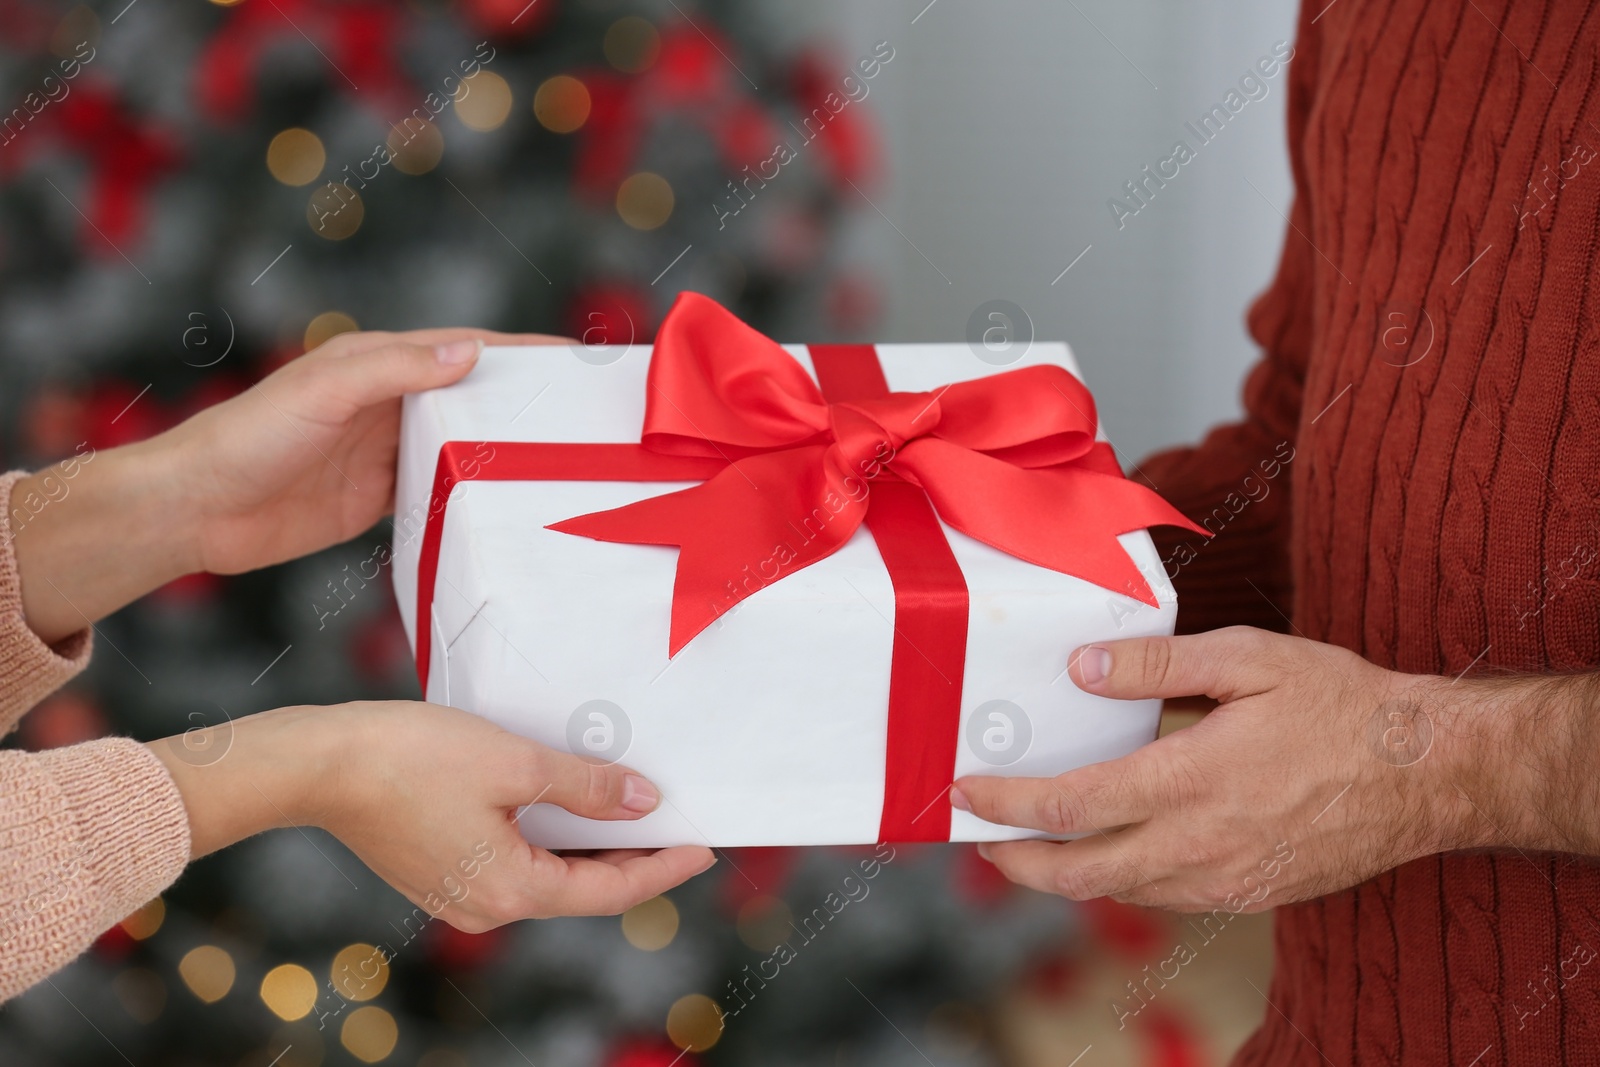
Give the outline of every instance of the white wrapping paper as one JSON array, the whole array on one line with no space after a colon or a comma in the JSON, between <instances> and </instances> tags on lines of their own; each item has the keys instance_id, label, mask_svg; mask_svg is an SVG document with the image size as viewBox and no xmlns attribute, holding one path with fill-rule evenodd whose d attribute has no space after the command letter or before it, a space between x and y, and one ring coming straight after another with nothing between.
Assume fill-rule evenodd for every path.
<instances>
[{"instance_id":1,"label":"white wrapping paper","mask_svg":"<svg viewBox=\"0 0 1600 1067\"><path fill-rule=\"evenodd\" d=\"M864 527L836 554L758 591L668 660L669 611L677 549L616 544L545 530L549 523L684 488L692 482L468 482L456 487L447 510L431 619L417 619L418 562L438 452L445 441L639 442L650 348L602 350L552 347L489 348L462 383L405 400L396 505L394 585L413 650L419 625L432 627L432 663L426 699L468 710L550 746L619 761L647 775L665 795L660 809L635 822L591 822L542 803L526 809L520 823L528 839L550 848L860 844L876 841L883 799L895 593L869 533ZM956 774L1048 775L1126 754L1156 736L1159 701L1118 702L1084 693L1064 674L1068 653L1085 642L1172 633L1177 600L1147 533L1125 534L1120 541L1157 594L1158 608L1011 557L945 526L945 531L970 591L971 604ZM876 347L891 390L921 391L998 372L962 345L901 344ZM1036 836L955 811L951 839L974 841ZM1080 373L1065 345L1036 343L1014 367L1050 362ZM785 346L809 370L805 346Z\"/></svg>"}]
</instances>

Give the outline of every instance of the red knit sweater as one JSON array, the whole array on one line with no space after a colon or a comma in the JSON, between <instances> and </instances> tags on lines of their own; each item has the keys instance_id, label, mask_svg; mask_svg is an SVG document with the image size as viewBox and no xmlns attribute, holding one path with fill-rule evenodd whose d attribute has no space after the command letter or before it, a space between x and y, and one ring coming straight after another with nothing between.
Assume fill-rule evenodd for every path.
<instances>
[{"instance_id":1,"label":"red knit sweater","mask_svg":"<svg viewBox=\"0 0 1600 1067\"><path fill-rule=\"evenodd\" d=\"M1145 479L1219 534L1209 544L1166 530L1158 539L1165 555L1179 554L1180 627L1191 632L1239 622L1294 632L1347 647L1385 668L1450 676L1466 670L1561 671L1600 667L1600 284L1600 0L1305 0L1290 76L1289 135L1296 194L1278 276L1248 317L1265 357L1246 382L1247 420L1212 432L1199 447L1162 453L1142 466ZM1413 862L1353 889L1276 912L1276 971L1263 1024L1236 1064L1447 1064L1477 1067L1600 1063L1600 867L1593 858L1511 852L1441 855ZM1295 451L1286 476L1264 481L1283 441Z\"/></svg>"}]
</instances>

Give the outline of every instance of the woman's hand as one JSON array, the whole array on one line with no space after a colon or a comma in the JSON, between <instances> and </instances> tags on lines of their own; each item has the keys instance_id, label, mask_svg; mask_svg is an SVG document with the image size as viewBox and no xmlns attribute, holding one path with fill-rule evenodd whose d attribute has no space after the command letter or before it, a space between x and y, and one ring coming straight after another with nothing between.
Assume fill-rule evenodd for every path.
<instances>
[{"instance_id":1,"label":"woman's hand","mask_svg":"<svg viewBox=\"0 0 1600 1067\"><path fill-rule=\"evenodd\" d=\"M469 373L484 343L501 345L559 343L545 335L507 335L472 329L442 329L404 333L355 333L338 336L236 396L147 441L74 461L70 476L51 468L23 480L14 490L9 523L16 540L25 614L32 629L48 643L58 640L169 581L191 572L238 573L293 559L351 538L370 527L392 509L401 395L452 384Z\"/></svg>"},{"instance_id":2,"label":"woman's hand","mask_svg":"<svg viewBox=\"0 0 1600 1067\"><path fill-rule=\"evenodd\" d=\"M271 827L314 825L326 829L412 902L464 931L479 932L517 919L621 912L711 867L713 854L701 847L609 852L586 857L558 856L530 845L520 835L514 816L532 803L555 804L587 819L637 819L658 806L660 795L646 779L617 765L592 763L542 746L457 709L417 702L387 701L273 711L149 744L170 770L189 812L194 858Z\"/></svg>"},{"instance_id":3,"label":"woman's hand","mask_svg":"<svg viewBox=\"0 0 1600 1067\"><path fill-rule=\"evenodd\" d=\"M359 535L392 510L401 395L451 385L472 369L484 344L511 345L559 343L561 339L542 335L503 335L469 328L407 332L343 334L282 368L242 394L205 411L158 438L174 455L177 479L196 516L193 569L223 574L237 573L292 559Z\"/></svg>"}]
</instances>

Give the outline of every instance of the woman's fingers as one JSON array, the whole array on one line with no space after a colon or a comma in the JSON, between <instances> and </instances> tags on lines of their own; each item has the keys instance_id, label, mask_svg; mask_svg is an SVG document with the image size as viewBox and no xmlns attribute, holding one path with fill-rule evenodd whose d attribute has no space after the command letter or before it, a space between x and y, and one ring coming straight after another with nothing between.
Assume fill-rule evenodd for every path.
<instances>
[{"instance_id":1,"label":"woman's fingers","mask_svg":"<svg viewBox=\"0 0 1600 1067\"><path fill-rule=\"evenodd\" d=\"M519 807L536 803L556 805L584 818L607 820L630 820L640 818L660 806L660 791L642 775L615 764L594 762L548 748L535 742L525 741L517 747L516 758L523 772L513 774L507 804Z\"/></svg>"},{"instance_id":2,"label":"woman's fingers","mask_svg":"<svg viewBox=\"0 0 1600 1067\"><path fill-rule=\"evenodd\" d=\"M398 332L361 332L339 335L325 344L321 350L336 358L360 353L394 342L400 342L427 346L445 344L463 340L481 340L485 346L521 346L577 344L575 339L546 334L506 333L470 327L447 327Z\"/></svg>"},{"instance_id":3,"label":"woman's fingers","mask_svg":"<svg viewBox=\"0 0 1600 1067\"><path fill-rule=\"evenodd\" d=\"M672 888L710 868L716 860L710 849L699 846L681 846L647 854L608 858L594 857L559 857L535 851L536 867L544 883L540 894L545 915L594 915L617 914Z\"/></svg>"}]
</instances>

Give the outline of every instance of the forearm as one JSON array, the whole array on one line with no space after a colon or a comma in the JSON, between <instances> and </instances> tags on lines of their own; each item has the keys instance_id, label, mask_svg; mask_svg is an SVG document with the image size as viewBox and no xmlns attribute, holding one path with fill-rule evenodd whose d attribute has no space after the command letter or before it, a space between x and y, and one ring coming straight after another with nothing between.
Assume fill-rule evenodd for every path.
<instances>
[{"instance_id":1,"label":"forearm","mask_svg":"<svg viewBox=\"0 0 1600 1067\"><path fill-rule=\"evenodd\" d=\"M158 440L78 456L20 480L12 493L6 524L14 545L20 577L23 612L31 630L47 643L55 643L193 569L193 520L184 503L186 496L165 447Z\"/></svg>"},{"instance_id":2,"label":"forearm","mask_svg":"<svg viewBox=\"0 0 1600 1067\"><path fill-rule=\"evenodd\" d=\"M268 829L290 826L322 825L330 775L340 767L336 747L338 708L297 707L269 711L148 743L148 747L167 768L188 812L192 854L197 858Z\"/></svg>"},{"instance_id":3,"label":"forearm","mask_svg":"<svg viewBox=\"0 0 1600 1067\"><path fill-rule=\"evenodd\" d=\"M1563 852L1600 858L1600 673L1524 676L1441 683L1436 701L1436 716L1456 773L1449 776L1465 804L1459 810L1466 825L1460 828L1462 843L1470 846Z\"/></svg>"}]
</instances>

